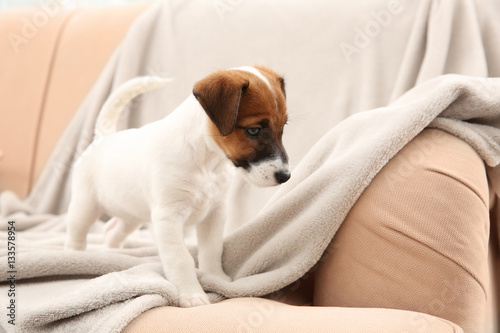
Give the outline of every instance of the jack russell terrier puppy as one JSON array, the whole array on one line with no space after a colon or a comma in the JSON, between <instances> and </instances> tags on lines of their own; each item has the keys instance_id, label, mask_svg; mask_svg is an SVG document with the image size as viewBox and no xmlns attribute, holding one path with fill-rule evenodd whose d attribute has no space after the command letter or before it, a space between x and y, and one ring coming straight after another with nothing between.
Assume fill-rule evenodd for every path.
<instances>
[{"instance_id":1,"label":"jack russell terrier puppy","mask_svg":"<svg viewBox=\"0 0 500 333\"><path fill-rule=\"evenodd\" d=\"M245 179L258 186L273 186L286 182L290 177L287 154L282 143L283 128L287 121L284 79L270 69L259 65L218 71L197 82L191 95L167 117L139 128L116 132L116 123L125 104L140 93L157 88L168 80L155 77L142 77L130 80L113 92L104 105L96 123L95 138L76 163L72 183L72 196L67 217L68 222L66 248L72 250L85 250L86 236L93 222L104 212L114 217L106 225L106 245L112 248L120 247L127 236L146 222L151 221L164 273L179 291L179 305L185 308L210 303L197 278L194 261L184 243L183 230L185 225L195 225L198 239L198 269L231 281L224 272L221 262L225 216L224 201L230 178L232 164L243 173Z\"/></svg>"}]
</instances>

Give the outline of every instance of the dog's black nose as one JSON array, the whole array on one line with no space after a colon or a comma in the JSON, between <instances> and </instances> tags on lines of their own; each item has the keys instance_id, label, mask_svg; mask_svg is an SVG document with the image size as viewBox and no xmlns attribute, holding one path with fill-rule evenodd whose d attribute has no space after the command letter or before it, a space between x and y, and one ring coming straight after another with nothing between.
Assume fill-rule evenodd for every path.
<instances>
[{"instance_id":1,"label":"dog's black nose","mask_svg":"<svg viewBox=\"0 0 500 333\"><path fill-rule=\"evenodd\" d=\"M276 172L274 176L278 184L280 184L284 183L290 179L291 175L289 171L287 170L283 170Z\"/></svg>"}]
</instances>

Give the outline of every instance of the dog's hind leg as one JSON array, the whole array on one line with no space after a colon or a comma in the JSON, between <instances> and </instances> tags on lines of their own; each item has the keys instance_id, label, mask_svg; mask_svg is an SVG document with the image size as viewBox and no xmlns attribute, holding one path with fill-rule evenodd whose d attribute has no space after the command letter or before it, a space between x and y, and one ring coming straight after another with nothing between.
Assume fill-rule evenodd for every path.
<instances>
[{"instance_id":1,"label":"dog's hind leg","mask_svg":"<svg viewBox=\"0 0 500 333\"><path fill-rule=\"evenodd\" d=\"M105 230L105 241L108 248L121 248L126 237L136 230L140 227L142 223L138 223L124 220L116 217L114 217L106 223Z\"/></svg>"},{"instance_id":2,"label":"dog's hind leg","mask_svg":"<svg viewBox=\"0 0 500 333\"><path fill-rule=\"evenodd\" d=\"M101 210L98 204L91 198L86 198L79 195L74 195L70 203L67 216L67 233L65 245L65 248L71 250L85 250L87 243L87 234L91 226L100 215L101 214Z\"/></svg>"}]
</instances>

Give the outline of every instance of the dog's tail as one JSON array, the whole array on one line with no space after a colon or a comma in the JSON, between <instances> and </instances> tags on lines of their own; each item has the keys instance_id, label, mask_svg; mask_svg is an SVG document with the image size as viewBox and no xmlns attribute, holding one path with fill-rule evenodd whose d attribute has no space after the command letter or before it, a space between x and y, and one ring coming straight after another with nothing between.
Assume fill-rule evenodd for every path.
<instances>
[{"instance_id":1,"label":"dog's tail","mask_svg":"<svg viewBox=\"0 0 500 333\"><path fill-rule=\"evenodd\" d=\"M98 139L105 135L116 132L118 119L124 107L130 100L143 93L158 88L166 83L171 81L171 79L152 76L145 76L132 79L123 84L110 94L103 106L96 121L94 140Z\"/></svg>"}]
</instances>

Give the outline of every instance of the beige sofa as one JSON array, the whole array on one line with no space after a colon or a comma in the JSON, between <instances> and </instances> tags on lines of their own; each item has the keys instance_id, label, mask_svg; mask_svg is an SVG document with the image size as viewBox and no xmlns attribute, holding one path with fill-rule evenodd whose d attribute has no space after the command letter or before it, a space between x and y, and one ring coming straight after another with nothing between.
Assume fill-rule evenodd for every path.
<instances>
[{"instance_id":1,"label":"beige sofa","mask_svg":"<svg viewBox=\"0 0 500 333\"><path fill-rule=\"evenodd\" d=\"M461 332L461 327L467 332L494 332L498 316L496 310L498 281L500 262L498 258L498 226L491 224L491 241L486 245L476 239L466 239L473 228L490 228L489 210L494 207L495 199L490 193L482 162L468 145L447 134L442 146L423 163L421 171L400 187L413 190L405 193L387 191L386 177L433 132L425 131L383 169L356 204L331 244L330 250L335 254L319 264L310 274L280 293L266 298L231 299L210 306L188 309L161 307L147 311L129 324L124 332L238 331L333 332ZM90 9L63 10L57 7L20 9L0 13L1 50L0 101L0 150L4 153L0 164L0 188L11 190L25 198L39 177L62 132L130 25L150 4L142 4ZM415 199L414 192L444 193L442 201L448 205L444 211L425 213L418 209L409 215L404 215ZM435 239L425 232L452 233L468 246L447 256L446 248L453 238L439 237ZM430 227L450 212L458 211L454 204L464 208L455 222L464 224L437 228ZM416 229L407 232L417 240L413 243L387 230L396 230L398 225L409 220ZM428 173L429 168L454 175L441 182ZM490 252L479 261L469 253L484 250L485 245ZM304 73L303 79L312 81L321 79L321 73ZM219 13L225 14L224 9L245 10L225 3ZM417 258L413 265L406 266L409 252ZM420 195L423 206L433 204ZM336 115L329 118L339 120L346 115ZM390 200L395 197L402 198L397 203ZM357 12L347 6L351 14Z\"/></svg>"}]
</instances>

